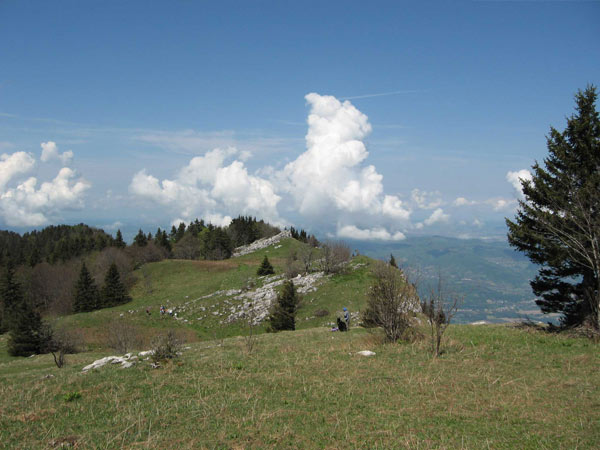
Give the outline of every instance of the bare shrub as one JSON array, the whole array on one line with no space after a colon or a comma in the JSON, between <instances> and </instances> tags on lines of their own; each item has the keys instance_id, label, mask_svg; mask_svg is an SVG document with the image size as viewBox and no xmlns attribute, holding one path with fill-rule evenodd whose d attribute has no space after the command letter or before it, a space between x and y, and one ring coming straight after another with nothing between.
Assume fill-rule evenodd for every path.
<instances>
[{"instance_id":1,"label":"bare shrub","mask_svg":"<svg viewBox=\"0 0 600 450\"><path fill-rule=\"evenodd\" d=\"M153 362L158 363L179 357L183 341L174 330L168 330L166 334L162 334L155 337L152 341L151 347L153 352L152 357Z\"/></svg>"},{"instance_id":2,"label":"bare shrub","mask_svg":"<svg viewBox=\"0 0 600 450\"><path fill-rule=\"evenodd\" d=\"M66 363L65 355L79 353L83 347L83 339L81 333L61 327L55 329L46 324L42 332L44 336L42 349L44 353L52 353L57 368L62 368Z\"/></svg>"},{"instance_id":3,"label":"bare shrub","mask_svg":"<svg viewBox=\"0 0 600 450\"><path fill-rule=\"evenodd\" d=\"M109 247L105 249L97 256L91 269L92 274L97 285L100 286L103 284L106 274L112 263L115 263L119 272L120 280L128 291L135 283L137 279L133 273L133 261L128 251L113 247Z\"/></svg>"},{"instance_id":4,"label":"bare shrub","mask_svg":"<svg viewBox=\"0 0 600 450\"><path fill-rule=\"evenodd\" d=\"M116 320L109 325L108 332L108 346L120 353L126 353L129 351L140 347L141 343L141 338L136 327L122 320Z\"/></svg>"},{"instance_id":5,"label":"bare shrub","mask_svg":"<svg viewBox=\"0 0 600 450\"><path fill-rule=\"evenodd\" d=\"M173 251L173 257L179 259L187 259L192 260L201 258L202 244L199 238L190 233L186 233L174 246Z\"/></svg>"},{"instance_id":6,"label":"bare shrub","mask_svg":"<svg viewBox=\"0 0 600 450\"><path fill-rule=\"evenodd\" d=\"M349 261L351 257L350 247L344 241L337 241L329 240L324 243L322 247L322 258L320 261L322 270L326 273L338 273L342 271L345 266L345 263Z\"/></svg>"},{"instance_id":7,"label":"bare shrub","mask_svg":"<svg viewBox=\"0 0 600 450\"><path fill-rule=\"evenodd\" d=\"M301 263L304 271L304 273L310 273L312 269L312 265L315 259L317 252L315 248L309 244L307 245L303 245L298 251L298 259Z\"/></svg>"},{"instance_id":8,"label":"bare shrub","mask_svg":"<svg viewBox=\"0 0 600 450\"><path fill-rule=\"evenodd\" d=\"M286 256L285 270L285 274L286 278L290 279L294 278L299 275L302 271L302 267L300 262L298 259L298 251L295 249L291 249L287 257Z\"/></svg>"},{"instance_id":9,"label":"bare shrub","mask_svg":"<svg viewBox=\"0 0 600 450\"><path fill-rule=\"evenodd\" d=\"M441 349L442 337L447 328L462 302L463 298L453 293L448 292L445 288L441 274L438 274L437 286L430 289L429 297L422 303L422 311L427 316L430 326L431 348L434 356L439 356Z\"/></svg>"},{"instance_id":10,"label":"bare shrub","mask_svg":"<svg viewBox=\"0 0 600 450\"><path fill-rule=\"evenodd\" d=\"M321 309L316 311L312 314L316 317L325 317L329 315L330 313L330 311L326 309Z\"/></svg>"},{"instance_id":11,"label":"bare shrub","mask_svg":"<svg viewBox=\"0 0 600 450\"><path fill-rule=\"evenodd\" d=\"M150 241L145 246L141 247L137 245L132 245L126 249L127 254L129 255L133 262L133 268L136 269L147 263L160 261L167 258L169 253L168 250L161 246L157 246L154 242Z\"/></svg>"},{"instance_id":12,"label":"bare shrub","mask_svg":"<svg viewBox=\"0 0 600 450\"><path fill-rule=\"evenodd\" d=\"M367 307L363 315L363 325L367 327L379 326L383 329L387 341L394 342L407 335L411 324L411 319L420 308L420 303L415 287L407 281L402 271L383 262L377 262L373 270L374 281L369 290L368 294Z\"/></svg>"},{"instance_id":13,"label":"bare shrub","mask_svg":"<svg viewBox=\"0 0 600 450\"><path fill-rule=\"evenodd\" d=\"M72 260L65 263L52 265L46 262L39 263L29 272L27 283L22 284L26 289L26 294L33 304L41 310L53 315L64 315L72 312L73 293L73 289L79 273L79 268L81 264L79 260Z\"/></svg>"}]
</instances>

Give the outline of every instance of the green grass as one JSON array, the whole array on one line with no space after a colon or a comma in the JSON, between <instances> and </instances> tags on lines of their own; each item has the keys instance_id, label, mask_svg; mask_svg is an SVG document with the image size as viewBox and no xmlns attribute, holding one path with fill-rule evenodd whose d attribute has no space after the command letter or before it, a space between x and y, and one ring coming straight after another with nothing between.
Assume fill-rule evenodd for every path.
<instances>
[{"instance_id":1,"label":"green grass","mask_svg":"<svg viewBox=\"0 0 600 450\"><path fill-rule=\"evenodd\" d=\"M107 341L107 333L111 323L115 321L124 320L136 327L144 345L148 345L152 337L166 328L176 328L183 332L190 341L220 338L242 335L248 332L246 322L222 323L224 316L214 316L213 312L225 313L228 309L227 301L236 302L231 297L217 296L196 301L183 312L179 311L179 317L188 321L178 320L158 314L160 305L164 305L168 308L178 307L220 290L241 289L251 278L259 287L263 280L255 274L266 253L278 274L285 273L286 259L291 250L303 244L293 239L285 239L278 244L244 256L223 261L166 260L145 265L141 270L136 271L138 281L131 292L132 301L126 304L89 313L76 314L56 319L59 325L81 330L88 345L96 349L102 348ZM354 312L364 308L366 300L365 294L370 280L370 266L373 261L367 257L359 256L353 260L347 273L331 276L319 283L318 291L309 293L304 297L298 314L297 323L300 329L323 326L334 321L344 305ZM324 309L331 313L324 317L315 317L315 312ZM265 331L265 325L257 327L255 331L261 333ZM146 313L146 308L151 311L150 317Z\"/></svg>"},{"instance_id":2,"label":"green grass","mask_svg":"<svg viewBox=\"0 0 600 450\"><path fill-rule=\"evenodd\" d=\"M381 345L377 335L355 328L349 333L332 333L322 328L258 336L254 352L248 354L243 337L226 339L220 347L214 342L197 342L175 363L153 370L146 362L125 370L111 365L83 375L79 370L102 353L70 355L66 369L53 368L50 355L0 362L0 442L10 448L40 448L70 440L86 448L465 448L530 449L596 448L600 435L600 359L597 346L586 340L498 326L450 326L446 351L440 358L432 359L425 340L409 344ZM378 354L370 358L357 356L355 351L370 349Z\"/></svg>"}]
</instances>

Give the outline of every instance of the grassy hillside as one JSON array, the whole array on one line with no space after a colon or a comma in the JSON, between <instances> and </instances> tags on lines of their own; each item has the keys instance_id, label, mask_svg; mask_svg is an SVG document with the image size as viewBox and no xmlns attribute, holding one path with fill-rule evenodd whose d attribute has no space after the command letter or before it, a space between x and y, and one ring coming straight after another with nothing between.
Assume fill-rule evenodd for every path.
<instances>
[{"instance_id":1,"label":"grassy hillside","mask_svg":"<svg viewBox=\"0 0 600 450\"><path fill-rule=\"evenodd\" d=\"M293 248L304 245L293 239L286 239L280 243L247 255L222 261L165 260L161 262L148 264L136 272L138 281L131 293L132 302L116 307L58 318L57 325L81 330L87 343L96 349L105 346L111 325L117 322L124 322L134 325L143 342L148 345L151 337L161 330L174 328L185 334L188 341L222 338L247 333L247 321L227 321L233 307L244 302L224 293L203 298L217 292L243 288L250 280L259 288L266 280L257 276L256 271L266 254L279 275L284 274L287 256ZM301 329L322 326L334 321L341 308L346 306L352 311L357 311L364 307L366 300L366 293L370 280L370 266L374 262L365 256L353 258L347 273L323 278L317 284L317 289L304 295L297 319L297 327ZM160 304L177 311L177 318L159 314ZM316 312L325 310L330 312L323 316L315 316ZM257 327L256 332L264 332L264 325ZM147 308L151 314L146 313Z\"/></svg>"},{"instance_id":2,"label":"grassy hillside","mask_svg":"<svg viewBox=\"0 0 600 450\"><path fill-rule=\"evenodd\" d=\"M432 359L423 340L412 344L380 345L377 336L356 328L347 333L333 333L323 328L260 335L253 352L247 353L244 338L225 339L220 347L216 342L197 342L184 352L179 362L154 370L145 362L125 370L112 365L82 375L80 368L105 353L89 353L70 356L70 365L60 370L53 366L50 355L0 361L0 443L9 448L47 448L70 442L85 448L452 448L539 449L596 448L600 438L600 358L597 347L586 340L497 326L450 326L448 350L439 359ZM375 350L376 356L367 358L356 355L357 350Z\"/></svg>"}]
</instances>

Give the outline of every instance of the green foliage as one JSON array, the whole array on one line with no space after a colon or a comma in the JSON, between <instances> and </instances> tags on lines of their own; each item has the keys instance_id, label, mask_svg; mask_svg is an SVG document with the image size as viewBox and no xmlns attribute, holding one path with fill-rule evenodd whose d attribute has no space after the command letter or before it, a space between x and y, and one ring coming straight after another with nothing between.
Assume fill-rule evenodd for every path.
<instances>
[{"instance_id":1,"label":"green foliage","mask_svg":"<svg viewBox=\"0 0 600 450\"><path fill-rule=\"evenodd\" d=\"M79 399L83 397L82 396L80 392L76 391L72 392L71 392L64 394L63 399L66 402L71 402Z\"/></svg>"},{"instance_id":2,"label":"green foliage","mask_svg":"<svg viewBox=\"0 0 600 450\"><path fill-rule=\"evenodd\" d=\"M262 262L257 271L257 275L259 276L263 276L270 275L275 273L274 269L272 265L269 261L267 256L265 253L265 255Z\"/></svg>"},{"instance_id":3,"label":"green foliage","mask_svg":"<svg viewBox=\"0 0 600 450\"><path fill-rule=\"evenodd\" d=\"M295 319L300 300L292 280L284 282L282 290L279 293L275 304L269 316L269 330L274 332L286 330L295 330Z\"/></svg>"},{"instance_id":4,"label":"green foliage","mask_svg":"<svg viewBox=\"0 0 600 450\"><path fill-rule=\"evenodd\" d=\"M600 118L595 106L597 95L595 87L591 86L576 95L576 113L568 119L566 128L562 133L552 127L547 143L549 153L542 166L537 162L533 167L533 180L521 180L525 200L520 202L515 221L507 220L509 244L525 253L533 262L541 267L531 285L536 296L541 297L537 302L544 313L556 312L562 314L563 323L567 325L580 324L588 318L600 328L600 170Z\"/></svg>"},{"instance_id":5,"label":"green foliage","mask_svg":"<svg viewBox=\"0 0 600 450\"><path fill-rule=\"evenodd\" d=\"M52 263L63 262L75 257L87 254L95 250L101 250L105 247L115 245L114 239L102 230L90 227L84 224L79 224L74 226L67 225L49 226L39 231L35 230L21 235L8 231L0 231L0 265L4 265L10 262L16 266L27 264L33 267L44 260Z\"/></svg>"},{"instance_id":6,"label":"green foliage","mask_svg":"<svg viewBox=\"0 0 600 450\"><path fill-rule=\"evenodd\" d=\"M154 338L152 342L152 360L156 363L158 363L177 358L181 350L182 344L181 339L178 338L174 330L169 330L166 334L162 334Z\"/></svg>"},{"instance_id":7,"label":"green foliage","mask_svg":"<svg viewBox=\"0 0 600 450\"><path fill-rule=\"evenodd\" d=\"M112 263L109 268L106 274L101 294L101 303L103 307L109 307L118 305L129 302L131 299L121 281L118 269L115 263Z\"/></svg>"},{"instance_id":8,"label":"green foliage","mask_svg":"<svg viewBox=\"0 0 600 450\"><path fill-rule=\"evenodd\" d=\"M80 312L86 312L101 308L99 293L94 281L84 262L81 267L80 274L75 286L75 293L73 303L73 311L77 313Z\"/></svg>"},{"instance_id":9,"label":"green foliage","mask_svg":"<svg viewBox=\"0 0 600 450\"><path fill-rule=\"evenodd\" d=\"M319 246L319 242L314 235L309 235L306 231L302 229L298 230L293 227L290 228L290 233L293 238L301 242L308 244L313 247Z\"/></svg>"},{"instance_id":10,"label":"green foliage","mask_svg":"<svg viewBox=\"0 0 600 450\"><path fill-rule=\"evenodd\" d=\"M398 268L396 261L393 255L394 254L390 254L390 256L389 265L395 268Z\"/></svg>"}]
</instances>

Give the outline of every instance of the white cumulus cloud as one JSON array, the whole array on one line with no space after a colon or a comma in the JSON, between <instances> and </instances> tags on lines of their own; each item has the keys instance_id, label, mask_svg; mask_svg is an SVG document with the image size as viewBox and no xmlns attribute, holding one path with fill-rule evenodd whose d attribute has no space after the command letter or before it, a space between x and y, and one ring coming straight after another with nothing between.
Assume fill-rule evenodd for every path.
<instances>
[{"instance_id":1,"label":"white cumulus cloud","mask_svg":"<svg viewBox=\"0 0 600 450\"><path fill-rule=\"evenodd\" d=\"M51 141L46 142L42 142L40 145L42 149L40 160L43 162L47 162L53 159L59 159L63 165L67 165L73 157L73 152L69 150L60 154L58 150L58 147L55 142Z\"/></svg>"},{"instance_id":2,"label":"white cumulus cloud","mask_svg":"<svg viewBox=\"0 0 600 450\"><path fill-rule=\"evenodd\" d=\"M509 171L506 176L506 180L512 185L516 192L519 199L524 199L524 196L522 188L522 181L529 181L533 180L531 172L530 173L527 169L523 169L518 171Z\"/></svg>"},{"instance_id":3,"label":"white cumulus cloud","mask_svg":"<svg viewBox=\"0 0 600 450\"><path fill-rule=\"evenodd\" d=\"M83 207L83 195L90 185L87 181L81 178L76 179L76 173L71 169L66 167L61 169L56 177L51 182L44 182L37 188L38 180L34 177L29 178L15 187L3 190L0 194L0 215L6 224L10 226L39 226L49 223L62 210Z\"/></svg>"},{"instance_id":4,"label":"white cumulus cloud","mask_svg":"<svg viewBox=\"0 0 600 450\"><path fill-rule=\"evenodd\" d=\"M396 241L405 239L407 237L401 232L397 232L392 234L384 228L360 229L353 225L345 225L347 226L340 227L337 232L337 236L344 238L348 238L360 240L379 240Z\"/></svg>"},{"instance_id":5,"label":"white cumulus cloud","mask_svg":"<svg viewBox=\"0 0 600 450\"><path fill-rule=\"evenodd\" d=\"M469 200L464 197L459 197L454 200L453 204L458 207L465 206L475 205L478 202Z\"/></svg>"},{"instance_id":6,"label":"white cumulus cloud","mask_svg":"<svg viewBox=\"0 0 600 450\"><path fill-rule=\"evenodd\" d=\"M449 220L450 216L447 214L445 214L442 208L437 208L431 215L430 217L425 220L424 219L424 224L430 226L436 223L447 223Z\"/></svg>"},{"instance_id":7,"label":"white cumulus cloud","mask_svg":"<svg viewBox=\"0 0 600 450\"><path fill-rule=\"evenodd\" d=\"M277 209L277 204L281 197L277 195L271 181L249 174L242 161L236 160L225 166L226 160L234 156L247 157L246 153L239 154L234 147L223 150L218 148L208 152L204 155L192 158L188 164L180 170L177 177L173 180L165 179L161 181L143 170L135 174L130 184L129 190L134 196L156 202L170 208L179 217L177 221L189 221L199 217L216 224L228 224L232 216L241 214L256 215L275 224L281 224Z\"/></svg>"},{"instance_id":8,"label":"white cumulus cloud","mask_svg":"<svg viewBox=\"0 0 600 450\"><path fill-rule=\"evenodd\" d=\"M11 179L17 175L26 173L34 167L35 163L35 159L28 153L20 151L12 154L4 154L0 155L0 191L2 191Z\"/></svg>"},{"instance_id":9,"label":"white cumulus cloud","mask_svg":"<svg viewBox=\"0 0 600 450\"><path fill-rule=\"evenodd\" d=\"M411 191L411 198L418 208L423 209L433 209L437 208L443 204L442 200L439 197L440 193L436 191L437 192L429 192L420 190L416 188Z\"/></svg>"}]
</instances>

